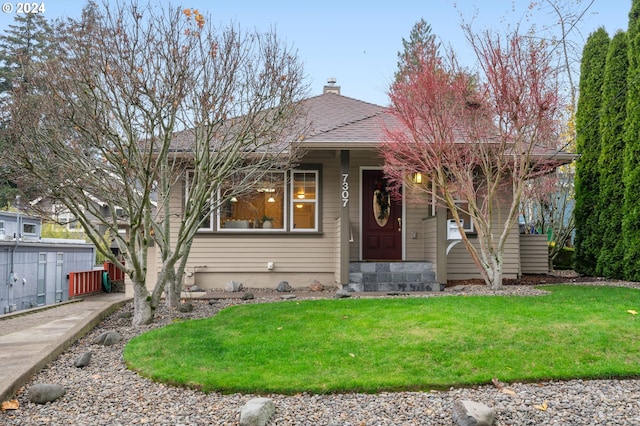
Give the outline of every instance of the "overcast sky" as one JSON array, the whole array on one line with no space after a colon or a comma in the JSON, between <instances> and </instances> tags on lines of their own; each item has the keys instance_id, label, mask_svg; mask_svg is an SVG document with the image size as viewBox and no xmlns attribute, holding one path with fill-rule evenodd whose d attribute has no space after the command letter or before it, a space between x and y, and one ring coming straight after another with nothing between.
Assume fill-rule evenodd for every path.
<instances>
[{"instance_id":1,"label":"overcast sky","mask_svg":"<svg viewBox=\"0 0 640 426\"><path fill-rule=\"evenodd\" d=\"M554 15L536 8L529 9L530 1L522 0L329 0L310 2L302 0L217 0L203 1L172 2L172 4L197 9L202 13L210 15L214 22L226 24L233 21L245 29L275 30L281 38L297 50L309 79L310 95L320 94L328 77L335 77L343 95L381 105L387 105L387 89L397 66L397 54L402 48L402 38L407 39L414 24L423 17L432 27L432 31L444 45L451 45L461 59L471 61L471 56L460 25L462 18L473 23L473 28L479 31L487 29L502 30L520 23L520 29L527 29L534 23L540 31L544 25L553 25L557 19ZM580 22L571 32L571 39L582 46L586 37L600 26L604 26L611 36L619 29L626 30L632 0L584 0L578 3L574 0L565 2L577 13L587 10ZM78 17L85 2L64 0L47 0L35 3L44 5L46 18ZM14 19L19 2L0 0L3 11L0 15L0 31L4 31ZM532 14L531 19L526 19L527 13Z\"/></svg>"}]
</instances>

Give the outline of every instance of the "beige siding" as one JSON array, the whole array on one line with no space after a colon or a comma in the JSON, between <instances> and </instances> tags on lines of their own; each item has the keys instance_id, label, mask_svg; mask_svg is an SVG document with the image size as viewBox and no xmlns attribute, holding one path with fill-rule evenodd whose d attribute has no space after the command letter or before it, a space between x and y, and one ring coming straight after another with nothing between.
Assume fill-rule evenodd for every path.
<instances>
[{"instance_id":1,"label":"beige siding","mask_svg":"<svg viewBox=\"0 0 640 426\"><path fill-rule=\"evenodd\" d=\"M427 242L427 238L434 238L432 241L435 243L435 235L431 236L427 236L425 232L424 221L427 220L430 213L430 206L425 202L420 202L416 200L405 202L405 222L404 227L406 246L406 252L405 259L408 261L428 261L435 263L436 259L435 256L427 256L425 249Z\"/></svg>"},{"instance_id":2,"label":"beige siding","mask_svg":"<svg viewBox=\"0 0 640 426\"><path fill-rule=\"evenodd\" d=\"M520 234L520 248L521 274L545 274L549 272L548 267L548 253L547 236L545 235Z\"/></svg>"},{"instance_id":3,"label":"beige siding","mask_svg":"<svg viewBox=\"0 0 640 426\"><path fill-rule=\"evenodd\" d=\"M423 231L424 249L423 247L424 255L424 259L433 263L433 269L437 274L437 220L435 216L423 220Z\"/></svg>"}]
</instances>

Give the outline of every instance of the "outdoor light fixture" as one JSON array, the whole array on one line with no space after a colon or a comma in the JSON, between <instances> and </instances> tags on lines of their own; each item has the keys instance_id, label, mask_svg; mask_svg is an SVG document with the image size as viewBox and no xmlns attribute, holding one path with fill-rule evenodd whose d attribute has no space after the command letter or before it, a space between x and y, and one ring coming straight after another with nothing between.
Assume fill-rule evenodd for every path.
<instances>
[{"instance_id":1,"label":"outdoor light fixture","mask_svg":"<svg viewBox=\"0 0 640 426\"><path fill-rule=\"evenodd\" d=\"M420 184L422 183L422 174L418 172L417 172L413 174L412 179L413 183Z\"/></svg>"}]
</instances>

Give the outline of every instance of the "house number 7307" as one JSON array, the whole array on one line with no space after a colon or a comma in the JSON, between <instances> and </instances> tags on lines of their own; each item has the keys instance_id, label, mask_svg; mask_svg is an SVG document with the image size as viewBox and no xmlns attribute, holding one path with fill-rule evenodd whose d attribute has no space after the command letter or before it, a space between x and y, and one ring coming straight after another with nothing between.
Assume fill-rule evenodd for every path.
<instances>
[{"instance_id":1,"label":"house number 7307","mask_svg":"<svg viewBox=\"0 0 640 426\"><path fill-rule=\"evenodd\" d=\"M348 183L349 174L347 173L342 173L341 195L342 203L342 207L346 207L348 205L349 199L349 181Z\"/></svg>"}]
</instances>

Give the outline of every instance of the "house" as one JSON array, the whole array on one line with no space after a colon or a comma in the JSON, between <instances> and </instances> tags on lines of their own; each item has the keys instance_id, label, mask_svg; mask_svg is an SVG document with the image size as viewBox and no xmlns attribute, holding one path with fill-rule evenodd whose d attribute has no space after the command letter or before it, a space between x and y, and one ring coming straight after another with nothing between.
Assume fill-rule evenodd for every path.
<instances>
[{"instance_id":1,"label":"house","mask_svg":"<svg viewBox=\"0 0 640 426\"><path fill-rule=\"evenodd\" d=\"M401 200L392 199L387 192L379 145L384 138L383 121L389 119L384 107L342 96L338 85L328 83L323 94L303 100L311 127L301 144L305 154L295 169L271 174L256 186L253 192L230 200L220 209L210 215L194 239L186 270L188 282L202 288L224 288L228 281L238 281L251 288L275 288L282 280L294 287L307 287L315 280L327 285L350 285L354 290L377 291L402 290L436 290L448 280L479 278L479 273L459 239L456 228L447 222L447 210L425 202L412 202L409 193ZM515 278L523 273L547 272L547 242L539 236L520 235L516 224L506 252L504 278ZM174 206L183 203L188 184L175 187L171 196ZM468 232L473 233L473 223L469 220L464 222Z\"/></svg>"},{"instance_id":2,"label":"house","mask_svg":"<svg viewBox=\"0 0 640 426\"><path fill-rule=\"evenodd\" d=\"M95 246L82 240L48 239L40 237L42 224L39 218L15 212L0 211L0 282L0 315L24 309L66 301L69 297L68 278L69 273L75 271L92 270L95 262Z\"/></svg>"}]
</instances>

